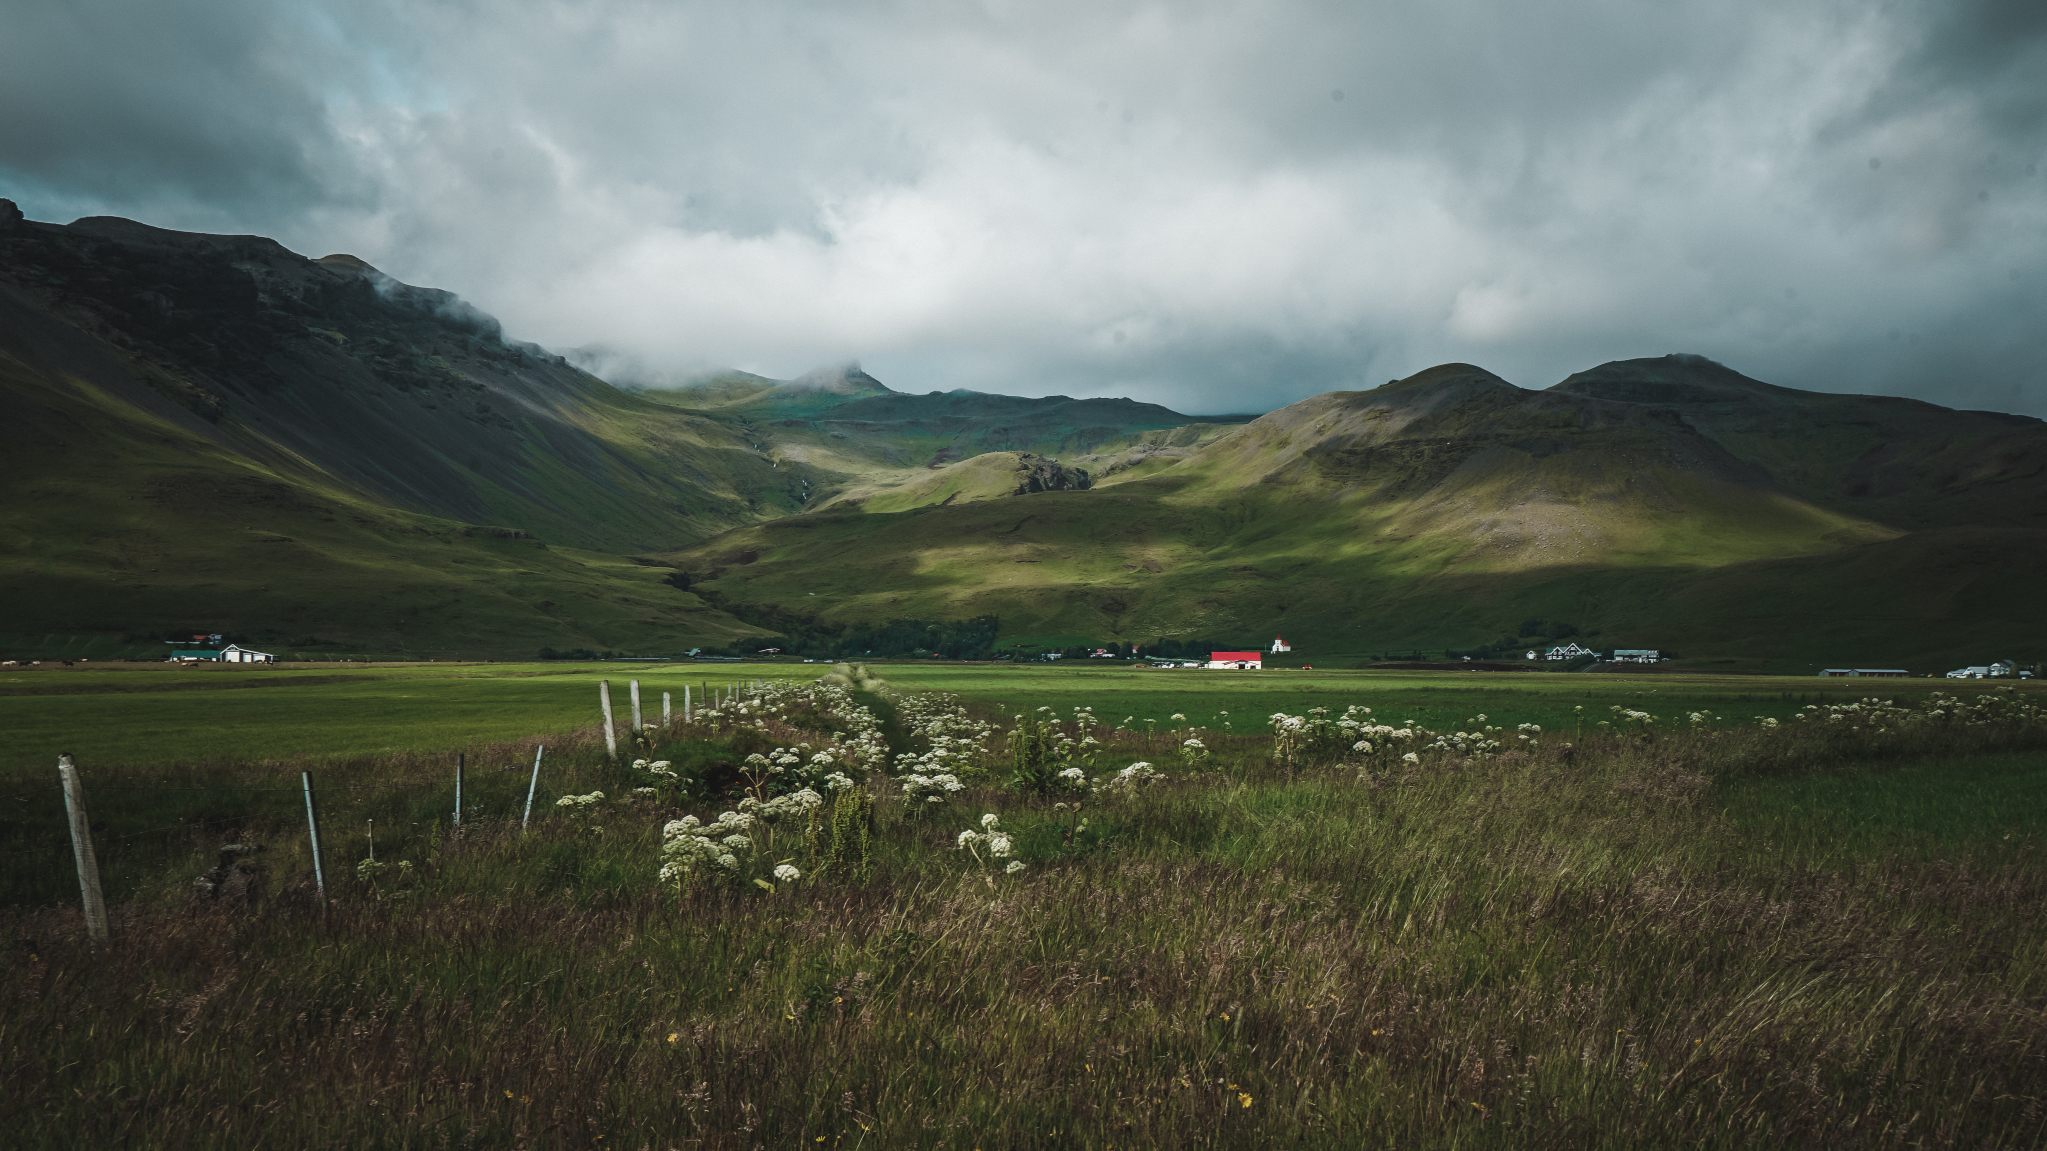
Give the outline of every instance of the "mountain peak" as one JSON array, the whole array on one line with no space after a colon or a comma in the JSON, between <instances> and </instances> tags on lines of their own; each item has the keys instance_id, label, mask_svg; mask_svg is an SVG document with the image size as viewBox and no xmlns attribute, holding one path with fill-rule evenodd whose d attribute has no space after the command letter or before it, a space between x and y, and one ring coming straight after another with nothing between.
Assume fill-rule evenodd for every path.
<instances>
[{"instance_id":1,"label":"mountain peak","mask_svg":"<svg viewBox=\"0 0 2047 1151\"><path fill-rule=\"evenodd\" d=\"M863 370L856 361L839 366L819 368L779 385L779 389L788 392L824 392L843 395L874 395L895 393L880 381Z\"/></svg>"},{"instance_id":2,"label":"mountain peak","mask_svg":"<svg viewBox=\"0 0 2047 1151\"><path fill-rule=\"evenodd\" d=\"M1622 402L1656 404L1702 404L1752 401L1761 398L1789 398L1796 391L1755 380L1699 354L1675 353L1667 356L1614 361L1574 374L1547 390L1551 392Z\"/></svg>"}]
</instances>

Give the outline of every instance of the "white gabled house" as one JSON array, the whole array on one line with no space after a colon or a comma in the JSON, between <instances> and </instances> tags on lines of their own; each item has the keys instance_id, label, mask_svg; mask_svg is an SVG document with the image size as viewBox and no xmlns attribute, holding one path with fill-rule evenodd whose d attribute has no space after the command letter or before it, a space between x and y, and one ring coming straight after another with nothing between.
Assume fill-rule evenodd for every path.
<instances>
[{"instance_id":1,"label":"white gabled house","mask_svg":"<svg viewBox=\"0 0 2047 1151\"><path fill-rule=\"evenodd\" d=\"M1270 650L1272 654L1285 653L1292 651L1292 646L1281 637L1276 637Z\"/></svg>"},{"instance_id":2,"label":"white gabled house","mask_svg":"<svg viewBox=\"0 0 2047 1151\"><path fill-rule=\"evenodd\" d=\"M218 652L218 658L221 662L236 663L276 663L276 655L247 649L234 644L230 644Z\"/></svg>"},{"instance_id":3,"label":"white gabled house","mask_svg":"<svg viewBox=\"0 0 2047 1151\"><path fill-rule=\"evenodd\" d=\"M1566 660L1588 656L1595 656L1597 653L1574 642L1570 642L1564 645L1552 647L1545 654L1545 658L1549 660Z\"/></svg>"}]
</instances>

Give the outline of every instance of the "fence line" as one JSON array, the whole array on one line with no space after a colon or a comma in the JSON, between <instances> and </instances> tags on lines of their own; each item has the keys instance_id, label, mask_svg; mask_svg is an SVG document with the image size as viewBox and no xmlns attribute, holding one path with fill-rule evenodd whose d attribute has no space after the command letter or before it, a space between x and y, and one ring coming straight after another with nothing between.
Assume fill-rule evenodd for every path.
<instances>
[{"instance_id":1,"label":"fence line","mask_svg":"<svg viewBox=\"0 0 2047 1151\"><path fill-rule=\"evenodd\" d=\"M330 792L383 794L364 798L369 803L397 802L401 791L423 784L438 790L449 782L445 771L405 775L362 784L313 785L310 771L301 769L301 787L112 784L95 785L95 791L203 796L303 794L315 884L324 905L327 895L320 823L329 819L322 797ZM66 798L72 814L73 842L89 927L95 939L107 939L107 908L97 896L97 863L91 861L90 829L84 825L82 800L74 792L80 782L73 769ZM277 820L279 813L259 808L248 813L100 836L99 841L108 846L172 833L199 834L215 828ZM686 727L695 717L697 698L685 685L682 715L675 714L669 693L663 692L661 722L646 723L638 680L631 682L635 734L673 728L679 718ZM618 764L617 729L607 681L600 681L600 705L604 715L603 734L607 762ZM537 743L521 819L522 832L529 824L546 745ZM456 752L454 787L458 798L453 823L459 834L467 752ZM47 846L0 853L0 860L36 856L48 859L63 846L54 842ZM43 892L41 881L32 878L18 887L18 896L34 892L37 903L53 892ZM144 852L123 853L125 870L147 866ZM513 766L481 770L480 774L505 775L530 770L516 761ZM566 737L572 749L596 732L572 732ZM751 693L749 685L732 684L731 698ZM171 859L179 850L167 844L162 846L160 859ZM27 875L40 875L44 869L34 867ZM706 683L703 698L712 695ZM138 765L145 771L155 765Z\"/></svg>"}]
</instances>

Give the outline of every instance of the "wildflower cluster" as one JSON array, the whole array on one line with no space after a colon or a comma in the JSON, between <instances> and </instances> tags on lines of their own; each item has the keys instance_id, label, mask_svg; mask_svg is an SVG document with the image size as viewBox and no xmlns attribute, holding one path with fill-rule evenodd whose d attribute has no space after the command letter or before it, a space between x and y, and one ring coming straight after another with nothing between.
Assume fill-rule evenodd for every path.
<instances>
[{"instance_id":1,"label":"wildflower cluster","mask_svg":"<svg viewBox=\"0 0 2047 1151\"><path fill-rule=\"evenodd\" d=\"M1637 730L1646 731L1657 720L1654 715L1645 711L1627 708L1620 705L1610 705L1609 710L1613 713L1616 720L1624 727L1632 723Z\"/></svg>"},{"instance_id":2,"label":"wildflower cluster","mask_svg":"<svg viewBox=\"0 0 2047 1151\"><path fill-rule=\"evenodd\" d=\"M1010 736L1013 788L1043 794L1074 790L1093 768L1104 746L1093 730L1101 724L1090 707L1074 707L1070 730L1050 707L1040 707L1033 713L1017 715Z\"/></svg>"},{"instance_id":3,"label":"wildflower cluster","mask_svg":"<svg viewBox=\"0 0 2047 1151\"><path fill-rule=\"evenodd\" d=\"M1402 746L1411 746L1428 732L1415 726L1413 719L1405 720L1403 726L1397 727L1377 722L1372 717L1372 708L1352 704L1335 724L1342 738L1351 740L1350 749L1354 755L1368 758L1391 758ZM1418 762L1419 756L1411 753L1405 757L1409 763Z\"/></svg>"},{"instance_id":4,"label":"wildflower cluster","mask_svg":"<svg viewBox=\"0 0 2047 1151\"><path fill-rule=\"evenodd\" d=\"M1013 858L1013 845L1009 834L1001 829L999 817L992 812L982 815L979 830L969 829L960 832L956 841L956 849L970 852L985 873L995 863L1008 858L1004 874L1015 874L1026 869L1026 864ZM988 881L992 886L993 878L990 874Z\"/></svg>"},{"instance_id":5,"label":"wildflower cluster","mask_svg":"<svg viewBox=\"0 0 2047 1151\"><path fill-rule=\"evenodd\" d=\"M938 771L971 777L985 770L996 731L995 724L973 718L956 695L931 692L907 696L897 701L898 716L912 738L924 744L926 751L899 753L894 766L898 773L909 771L928 773Z\"/></svg>"},{"instance_id":6,"label":"wildflower cluster","mask_svg":"<svg viewBox=\"0 0 2047 1151\"><path fill-rule=\"evenodd\" d=\"M1449 753L1474 759L1482 759L1499 752L1505 746L1499 737L1505 729L1491 725L1482 725L1473 731L1459 730L1449 733L1438 733L1433 741L1420 750ZM1481 715L1476 719L1485 720L1485 716Z\"/></svg>"},{"instance_id":7,"label":"wildflower cluster","mask_svg":"<svg viewBox=\"0 0 2047 1151\"><path fill-rule=\"evenodd\" d=\"M1352 704L1341 717L1331 720L1328 708L1311 708L1304 715L1294 716L1281 712L1270 715L1267 720L1274 733L1274 759L1290 770L1340 760L1348 751L1369 754L1399 730L1375 723L1370 708ZM1373 744L1370 750L1357 747L1361 743Z\"/></svg>"},{"instance_id":8,"label":"wildflower cluster","mask_svg":"<svg viewBox=\"0 0 2047 1151\"><path fill-rule=\"evenodd\" d=\"M591 826L588 821L593 809L604 801L606 795L601 791L594 791L580 796L571 795L563 796L556 801L556 807L565 810L576 819L582 830L599 835L605 830L601 827Z\"/></svg>"},{"instance_id":9,"label":"wildflower cluster","mask_svg":"<svg viewBox=\"0 0 2047 1151\"><path fill-rule=\"evenodd\" d=\"M634 788L635 794L651 797L666 793L669 798L677 798L687 790L687 782L674 770L671 761L640 758L633 761L631 768L647 779L648 784Z\"/></svg>"},{"instance_id":10,"label":"wildflower cluster","mask_svg":"<svg viewBox=\"0 0 2047 1151\"><path fill-rule=\"evenodd\" d=\"M1140 761L1123 768L1114 775L1096 781L1092 789L1094 794L1106 797L1132 794L1154 784L1165 782L1167 777L1155 770L1150 763Z\"/></svg>"},{"instance_id":11,"label":"wildflower cluster","mask_svg":"<svg viewBox=\"0 0 2047 1151\"><path fill-rule=\"evenodd\" d=\"M740 852L752 853L752 839L748 834L754 822L751 815L728 811L720 815L715 823L705 825L696 816L687 816L664 825L662 850L663 862L659 875L661 884L681 887L708 873L729 878L738 876L741 866Z\"/></svg>"},{"instance_id":12,"label":"wildflower cluster","mask_svg":"<svg viewBox=\"0 0 2047 1151\"><path fill-rule=\"evenodd\" d=\"M856 703L849 688L831 683L800 684L783 681L765 681L696 713L692 719L714 733L749 730L791 747L779 747L767 757L770 764L783 770L767 774L789 777L785 785L819 786L830 771L839 770L857 775L884 768L889 757L878 719L865 707ZM799 756L799 765L777 762L791 754Z\"/></svg>"},{"instance_id":13,"label":"wildflower cluster","mask_svg":"<svg viewBox=\"0 0 2047 1151\"><path fill-rule=\"evenodd\" d=\"M706 825L691 815L664 825L660 882L680 889L699 879L741 884L750 879L754 885L773 891L778 883L794 882L802 877L792 858L771 863L777 826L808 822L825 801L817 793L807 790L763 800L750 797L741 801L740 810L721 813L715 822Z\"/></svg>"},{"instance_id":14,"label":"wildflower cluster","mask_svg":"<svg viewBox=\"0 0 2047 1151\"><path fill-rule=\"evenodd\" d=\"M948 801L951 795L962 790L964 786L955 775L947 773L928 775L913 772L902 779L901 788L907 810L913 812L929 805L940 805Z\"/></svg>"}]
</instances>

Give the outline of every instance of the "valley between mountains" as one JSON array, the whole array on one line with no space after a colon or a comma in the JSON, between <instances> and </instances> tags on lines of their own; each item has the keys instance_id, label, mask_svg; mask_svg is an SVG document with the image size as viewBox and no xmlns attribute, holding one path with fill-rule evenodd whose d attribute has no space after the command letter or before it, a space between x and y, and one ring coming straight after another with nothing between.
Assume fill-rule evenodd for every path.
<instances>
[{"instance_id":1,"label":"valley between mountains","mask_svg":"<svg viewBox=\"0 0 2047 1151\"><path fill-rule=\"evenodd\" d=\"M304 258L267 239L175 233L112 217L39 224L0 200L1 575L11 610L0 636L8 655L161 653L164 631L219 631L284 655L529 658L541 647L662 655L697 647L744 650L915 621L995 620L988 649L1181 638L1261 645L1284 633L1302 661L1329 664L1443 649L1507 650L1567 629L1611 645L1675 649L1682 666L1795 672L1846 664L1920 667L2035 650L2047 555L2047 425L2029 417L1948 409L1909 399L1782 389L1694 355L1604 363L1542 390L1523 389L1474 365L1444 364L1367 391L1325 393L1269 413L1198 417L1128 400L900 392L850 366L783 382L737 372L691 382L635 378L595 351L554 352L509 338L495 321L447 293L401 284L349 255Z\"/></svg>"}]
</instances>

